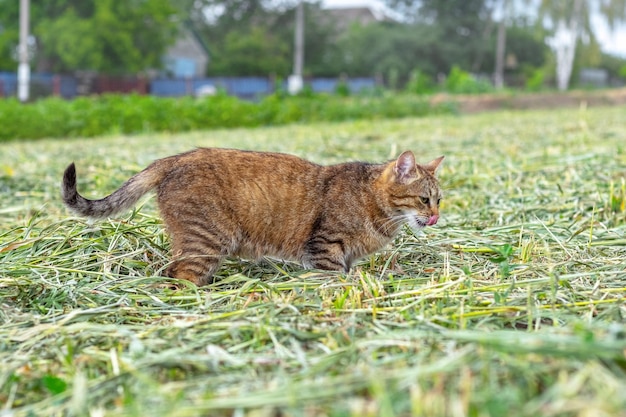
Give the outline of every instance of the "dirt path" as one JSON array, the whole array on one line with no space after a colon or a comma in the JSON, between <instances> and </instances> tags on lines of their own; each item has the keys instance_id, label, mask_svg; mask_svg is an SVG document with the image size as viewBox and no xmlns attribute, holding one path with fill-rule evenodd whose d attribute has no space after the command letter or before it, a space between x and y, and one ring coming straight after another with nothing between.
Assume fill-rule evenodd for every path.
<instances>
[{"instance_id":1,"label":"dirt path","mask_svg":"<svg viewBox=\"0 0 626 417\"><path fill-rule=\"evenodd\" d=\"M472 113L504 109L527 109L548 108L590 106L626 105L626 87L612 90L590 91L553 92L533 93L512 93L469 95L438 94L431 99L433 103L451 102L458 103L460 113Z\"/></svg>"}]
</instances>

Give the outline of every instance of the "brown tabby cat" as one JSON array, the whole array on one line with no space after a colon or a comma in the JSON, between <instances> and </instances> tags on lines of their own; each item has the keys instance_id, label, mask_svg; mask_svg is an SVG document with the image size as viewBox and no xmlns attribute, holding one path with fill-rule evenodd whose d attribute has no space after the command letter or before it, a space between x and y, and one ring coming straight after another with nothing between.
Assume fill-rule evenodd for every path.
<instances>
[{"instance_id":1,"label":"brown tabby cat","mask_svg":"<svg viewBox=\"0 0 626 417\"><path fill-rule=\"evenodd\" d=\"M444 156L423 165L416 164L413 152L403 152L397 160L382 164L354 162L328 166L321 166L288 154L255 152L228 149L202 148L158 160L131 178L116 191L101 200L88 200L77 193L75 164L69 165L63 176L62 195L65 205L80 215L95 218L103 218L130 208L146 193L156 188L159 209L172 240L173 261L166 273L172 277L186 279L200 286L210 283L223 258L232 255L255 258L267 255L301 262L304 267L347 272L355 259L376 251L391 241L406 222L415 230L438 222L441 193L435 173Z\"/></svg>"}]
</instances>

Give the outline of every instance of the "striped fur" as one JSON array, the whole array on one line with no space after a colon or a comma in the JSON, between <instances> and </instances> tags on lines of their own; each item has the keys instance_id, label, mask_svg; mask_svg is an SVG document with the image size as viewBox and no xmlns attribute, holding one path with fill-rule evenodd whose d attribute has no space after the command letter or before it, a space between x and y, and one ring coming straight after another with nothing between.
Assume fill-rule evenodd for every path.
<instances>
[{"instance_id":1,"label":"striped fur","mask_svg":"<svg viewBox=\"0 0 626 417\"><path fill-rule=\"evenodd\" d=\"M355 260L379 249L390 242L405 223L416 229L435 224L438 218L441 193L435 173L444 157L438 158L424 165L417 164L411 151L404 152L397 160L381 164L354 162L328 166L320 166L291 155L211 148L202 148L190 152L158 160L131 178L116 191L100 200L87 200L76 191L76 168L72 163L65 171L62 187L63 202L73 211L86 217L103 218L131 208L141 196L156 188L158 206L172 241L172 262L167 275L203 285L210 283L223 258L229 256L256 258L267 256L299 261L304 267L347 272Z\"/></svg>"}]
</instances>

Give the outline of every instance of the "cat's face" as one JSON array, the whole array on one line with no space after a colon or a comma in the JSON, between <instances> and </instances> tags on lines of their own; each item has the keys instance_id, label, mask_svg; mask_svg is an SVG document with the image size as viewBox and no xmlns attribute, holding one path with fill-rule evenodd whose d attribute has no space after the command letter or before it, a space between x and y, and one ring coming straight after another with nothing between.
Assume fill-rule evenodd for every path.
<instances>
[{"instance_id":1,"label":"cat's face","mask_svg":"<svg viewBox=\"0 0 626 417\"><path fill-rule=\"evenodd\" d=\"M387 189L389 196L388 202L394 213L394 220L398 222L407 223L412 229L417 230L427 226L436 224L439 218L439 207L442 195L435 173L443 160L443 156L424 165L416 164L414 155L408 150L402 154L396 161L391 164L383 175L386 175Z\"/></svg>"}]
</instances>

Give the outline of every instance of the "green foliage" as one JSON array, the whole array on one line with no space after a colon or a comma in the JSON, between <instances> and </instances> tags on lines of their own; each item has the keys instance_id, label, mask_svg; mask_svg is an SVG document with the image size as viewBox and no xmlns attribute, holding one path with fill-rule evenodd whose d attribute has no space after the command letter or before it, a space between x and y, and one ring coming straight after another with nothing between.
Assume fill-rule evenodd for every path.
<instances>
[{"instance_id":1,"label":"green foliage","mask_svg":"<svg viewBox=\"0 0 626 417\"><path fill-rule=\"evenodd\" d=\"M507 243L500 246L490 248L495 255L490 261L499 265L500 269L501 276L504 280L509 277L511 272L511 264L510 262L515 252L515 248L510 244Z\"/></svg>"},{"instance_id":2,"label":"green foliage","mask_svg":"<svg viewBox=\"0 0 626 417\"><path fill-rule=\"evenodd\" d=\"M546 35L544 31L535 27L523 20L519 20L506 28L506 55L515 58L516 64L516 68L507 68L507 72L514 72L519 71L526 66L539 67L543 66L546 60L546 56L550 54L550 50L544 39ZM496 64L487 59L488 68L491 68ZM495 55L490 54L489 57L495 57Z\"/></svg>"},{"instance_id":3,"label":"green foliage","mask_svg":"<svg viewBox=\"0 0 626 417\"><path fill-rule=\"evenodd\" d=\"M350 89L346 81L340 80L337 84L335 88L335 94L339 96L346 97L350 95Z\"/></svg>"},{"instance_id":4,"label":"green foliage","mask_svg":"<svg viewBox=\"0 0 626 417\"><path fill-rule=\"evenodd\" d=\"M529 22L525 19L516 19L506 26L505 67L505 76L509 86L521 87L525 82L529 75L530 69L545 67L547 58L551 55L551 51L544 41L546 36L545 31ZM490 51L483 55L477 70L472 72L488 74L493 73L495 68L495 53L497 38L495 29L493 35L489 38L490 47Z\"/></svg>"},{"instance_id":5,"label":"green foliage","mask_svg":"<svg viewBox=\"0 0 626 417\"><path fill-rule=\"evenodd\" d=\"M218 2L223 11L208 23L203 13L198 17L196 27L209 45L211 52L211 63L207 70L210 75L225 75L232 76L267 75L271 74L281 77L286 77L291 73L293 62L293 39L295 16L295 9L293 5L269 3L259 0L225 0ZM334 49L334 27L317 4L305 3L305 75L337 75L330 52ZM216 7L214 2L206 2L212 7Z\"/></svg>"},{"instance_id":6,"label":"green foliage","mask_svg":"<svg viewBox=\"0 0 626 417\"><path fill-rule=\"evenodd\" d=\"M533 68L529 70L529 74L525 81L525 89L529 91L537 91L541 90L544 86L545 80L545 68Z\"/></svg>"},{"instance_id":7,"label":"green foliage","mask_svg":"<svg viewBox=\"0 0 626 417\"><path fill-rule=\"evenodd\" d=\"M437 43L433 30L425 25L411 25L395 23L374 23L365 26L357 25L352 26L342 33L337 42L336 49L329 59L337 72L347 74L351 76L365 76L380 75L384 76L388 86L393 89L403 87L413 70L418 70L431 76L435 76L439 69L434 54L433 45Z\"/></svg>"},{"instance_id":8,"label":"green foliage","mask_svg":"<svg viewBox=\"0 0 626 417\"><path fill-rule=\"evenodd\" d=\"M180 22L178 17L179 10L171 0L122 1L105 0L58 0L43 2L31 2L31 30L37 41L37 48L32 66L48 71L69 72L79 70L91 70L109 74L121 74L134 73L150 68L161 67L161 60L165 49L175 41ZM0 0L0 69L13 70L16 65L12 55L17 43L19 2Z\"/></svg>"},{"instance_id":9,"label":"green foliage","mask_svg":"<svg viewBox=\"0 0 626 417\"><path fill-rule=\"evenodd\" d=\"M472 75L455 65L452 68L445 82L445 88L448 92L455 93L472 94L488 92L494 90L490 83L477 79Z\"/></svg>"},{"instance_id":10,"label":"green foliage","mask_svg":"<svg viewBox=\"0 0 626 417\"><path fill-rule=\"evenodd\" d=\"M626 65L625 65L621 67L618 73L620 77L626 80Z\"/></svg>"},{"instance_id":11,"label":"green foliage","mask_svg":"<svg viewBox=\"0 0 626 417\"><path fill-rule=\"evenodd\" d=\"M483 0L421 0L417 2L412 2L420 5L417 17L418 21L424 22L435 41L435 47L431 49L427 59L432 60L440 73L449 73L455 65L467 71L477 72L481 71L480 62L487 56L493 56L494 48L490 41L490 33L483 28L490 24L489 3ZM488 71L493 72L493 66Z\"/></svg>"},{"instance_id":12,"label":"green foliage","mask_svg":"<svg viewBox=\"0 0 626 417\"><path fill-rule=\"evenodd\" d=\"M259 126L314 121L337 121L366 118L392 118L423 115L453 111L452 107L445 105L430 105L427 101L413 96L388 94L377 97L360 96L339 96L316 94L306 89L304 94L293 97L280 92L264 98L259 102L244 101L225 94L220 94L199 99L189 97L179 98L161 98L153 96L125 95L106 95L95 97L80 97L71 101L54 98L43 99L31 104L21 104L15 99L0 100L0 140L27 138L31 139L49 137L89 137L115 133L131 134L145 132L177 132L204 129Z\"/></svg>"},{"instance_id":13,"label":"green foliage","mask_svg":"<svg viewBox=\"0 0 626 417\"><path fill-rule=\"evenodd\" d=\"M490 7L484 0L462 0L410 2L403 0L389 1L398 10L410 9L414 18L401 22L388 21L365 24L354 23L346 25L345 21L336 21L316 4L307 4L305 15L306 22L305 41L305 72L310 75L335 76L344 73L350 76L383 76L390 89L404 89L411 76L411 71L418 70L431 78L450 72L454 65L473 73L492 73L494 67L495 31L486 29L492 25L489 15ZM203 27L202 31L212 50L212 63L208 70L212 74L246 75L251 73L287 76L291 68L291 50L293 43L293 6L272 8L260 0L226 0L218 3L224 7L224 12ZM545 34L525 19L517 19L507 30L507 54L516 60L518 66L506 69L510 73L518 73L525 66L541 67L549 50L544 42ZM253 50L240 47L250 43L260 43Z\"/></svg>"},{"instance_id":14,"label":"green foliage","mask_svg":"<svg viewBox=\"0 0 626 417\"><path fill-rule=\"evenodd\" d=\"M0 71L15 70L17 63L17 47L19 43L19 2L8 0L0 0Z\"/></svg>"},{"instance_id":15,"label":"green foliage","mask_svg":"<svg viewBox=\"0 0 626 417\"><path fill-rule=\"evenodd\" d=\"M62 379L52 375L45 375L41 380L44 387L53 395L63 393L67 388L67 383Z\"/></svg>"},{"instance_id":16,"label":"green foliage","mask_svg":"<svg viewBox=\"0 0 626 417\"><path fill-rule=\"evenodd\" d=\"M621 184L617 186L612 181L610 184L610 194L608 200L607 209L617 214L626 214L626 177L621 177Z\"/></svg>"},{"instance_id":17,"label":"green foliage","mask_svg":"<svg viewBox=\"0 0 626 417\"><path fill-rule=\"evenodd\" d=\"M433 21L416 20L409 23L388 21L365 24L352 23L348 25L314 4L307 4L305 15L306 22L305 39L305 74L320 76L382 76L391 89L405 89L412 72L416 70L432 79L440 73L448 73L455 64L466 71L492 73L493 33L483 30L488 23L483 3L474 0L448 3L442 8L451 10L445 14L436 2L429 7L439 7L439 12L433 14ZM220 3L226 8L223 13L201 28L203 35L211 47L211 64L208 70L210 74L248 75L273 74L284 77L289 74L291 68L293 37L293 8L271 8L261 0L228 0ZM530 32L531 28L520 26L511 37L518 60L530 59L535 66L535 61L544 59L541 44ZM409 90L413 91L416 86L412 85Z\"/></svg>"},{"instance_id":18,"label":"green foliage","mask_svg":"<svg viewBox=\"0 0 626 417\"><path fill-rule=\"evenodd\" d=\"M431 77L421 71L417 70L413 70L410 75L409 80L406 86L406 91L411 93L422 94L430 93L434 91L436 87Z\"/></svg>"},{"instance_id":19,"label":"green foliage","mask_svg":"<svg viewBox=\"0 0 626 417\"><path fill-rule=\"evenodd\" d=\"M252 76L272 74L287 75L291 69L291 63L289 45L285 39L278 38L267 30L260 27L254 27L247 33L241 29L228 31L224 36L223 45L212 43L211 48L212 53L210 66L208 70L211 74L235 76Z\"/></svg>"}]
</instances>

